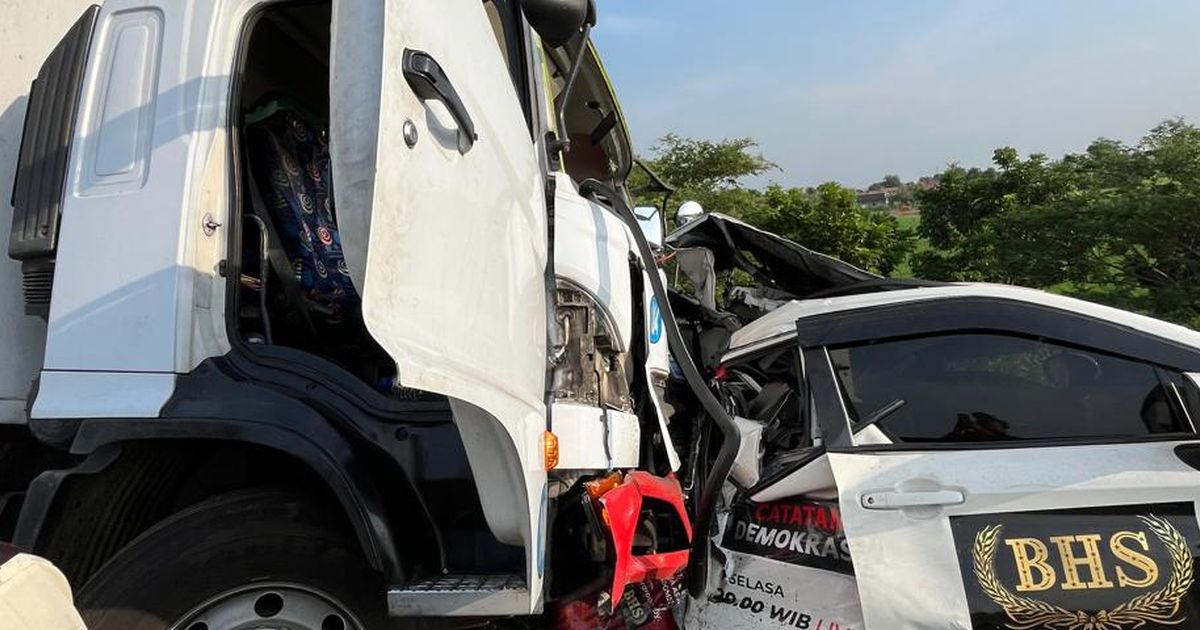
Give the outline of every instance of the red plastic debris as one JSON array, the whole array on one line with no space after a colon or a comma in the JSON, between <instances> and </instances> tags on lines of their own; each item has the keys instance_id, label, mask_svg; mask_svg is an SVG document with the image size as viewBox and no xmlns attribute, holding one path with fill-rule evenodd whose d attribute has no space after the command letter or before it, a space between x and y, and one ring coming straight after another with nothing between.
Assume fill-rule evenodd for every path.
<instances>
[{"instance_id":1,"label":"red plastic debris","mask_svg":"<svg viewBox=\"0 0 1200 630\"><path fill-rule=\"evenodd\" d=\"M722 364L723 365L718 365L714 372L713 378L718 381L723 381L727 379L729 374L726 366Z\"/></svg>"},{"instance_id":2,"label":"red plastic debris","mask_svg":"<svg viewBox=\"0 0 1200 630\"><path fill-rule=\"evenodd\" d=\"M675 578L667 581L649 581L630 585L618 605L612 612L601 611L596 597L551 605L549 612L551 617L551 627L555 630L680 630L676 617L676 613L682 613L683 592L681 579Z\"/></svg>"},{"instance_id":3,"label":"red plastic debris","mask_svg":"<svg viewBox=\"0 0 1200 630\"><path fill-rule=\"evenodd\" d=\"M653 498L667 503L673 508L686 533L689 544L692 537L691 527L684 504L681 487L676 479L659 477L643 471L635 471L628 474L622 484L610 490L599 498L610 532L615 562L610 594L614 602L622 597L626 585L651 580L663 580L674 577L687 565L689 554L687 546L681 550L637 556L633 555L633 544L642 511L644 498Z\"/></svg>"}]
</instances>

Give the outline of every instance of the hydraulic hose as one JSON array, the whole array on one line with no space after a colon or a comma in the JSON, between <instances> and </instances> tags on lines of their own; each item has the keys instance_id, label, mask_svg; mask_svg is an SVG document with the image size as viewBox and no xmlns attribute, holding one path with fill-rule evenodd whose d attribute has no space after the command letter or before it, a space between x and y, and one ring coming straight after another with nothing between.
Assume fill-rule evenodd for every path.
<instances>
[{"instance_id":1,"label":"hydraulic hose","mask_svg":"<svg viewBox=\"0 0 1200 630\"><path fill-rule=\"evenodd\" d=\"M693 528L694 534L687 573L688 594L697 599L703 596L707 582L709 536L715 518L717 500L737 456L740 442L737 425L707 385L691 357L674 317L666 289L656 267L651 267L647 275L664 320L664 326L670 351L674 354L688 384L699 400L704 410L720 431L722 442L716 459L700 491ZM617 191L593 178L580 182L579 189L581 196L603 196L618 217L630 228L644 264L650 267L655 259L634 214Z\"/></svg>"}]
</instances>

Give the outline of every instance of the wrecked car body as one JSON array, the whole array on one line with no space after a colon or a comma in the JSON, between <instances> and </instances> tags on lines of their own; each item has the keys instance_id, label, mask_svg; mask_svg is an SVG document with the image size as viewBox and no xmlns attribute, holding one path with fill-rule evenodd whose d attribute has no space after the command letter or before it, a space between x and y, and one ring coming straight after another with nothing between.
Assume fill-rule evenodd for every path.
<instances>
[{"instance_id":1,"label":"wrecked car body","mask_svg":"<svg viewBox=\"0 0 1200 630\"><path fill-rule=\"evenodd\" d=\"M1102 628L1109 629L1189 627L1200 621L1200 588L1195 582L1200 453L1195 424L1200 418L1200 333L1159 320L1067 297L1012 286L895 281L877 277L800 248L726 217L707 216L669 236L667 242L714 248L707 258L717 270L740 269L752 275L758 287L725 291L725 301L740 295L789 294L754 318L707 317L726 324L728 343L710 370L714 385L739 426L740 443L713 534L707 594L687 609L686 628ZM704 295L676 296L699 311Z\"/></svg>"}]
</instances>

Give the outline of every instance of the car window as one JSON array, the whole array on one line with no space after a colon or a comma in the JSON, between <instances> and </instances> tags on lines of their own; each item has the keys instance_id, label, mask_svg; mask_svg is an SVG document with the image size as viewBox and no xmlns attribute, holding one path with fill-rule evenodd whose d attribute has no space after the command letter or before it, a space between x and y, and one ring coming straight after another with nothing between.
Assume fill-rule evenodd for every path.
<instances>
[{"instance_id":1,"label":"car window","mask_svg":"<svg viewBox=\"0 0 1200 630\"><path fill-rule=\"evenodd\" d=\"M895 442L967 442L1024 439L1058 439L1132 436L1192 430L1164 372L1150 364L1040 340L993 334L958 334L873 343L832 349L830 353L852 420L857 423L875 422Z\"/></svg>"}]
</instances>

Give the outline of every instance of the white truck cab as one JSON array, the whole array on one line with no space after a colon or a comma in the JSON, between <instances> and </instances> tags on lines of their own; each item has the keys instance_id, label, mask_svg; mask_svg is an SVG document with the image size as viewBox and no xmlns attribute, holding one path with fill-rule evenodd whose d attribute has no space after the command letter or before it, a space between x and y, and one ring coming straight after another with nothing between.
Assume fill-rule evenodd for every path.
<instances>
[{"instance_id":1,"label":"white truck cab","mask_svg":"<svg viewBox=\"0 0 1200 630\"><path fill-rule=\"evenodd\" d=\"M37 372L11 375L14 406L6 412L32 461L3 478L15 542L55 561L75 586L90 628L219 627L295 602L314 612L295 627L375 627L386 616L486 616L539 613L548 598L610 576L609 600L619 602L624 582L673 575L687 562L689 516L671 472L680 465L666 430L662 388L668 371L658 268L633 220L624 181L634 162L628 129L588 33L596 18L590 2L550 0L221 0L213 2L109 0L86 8L46 59L29 94L14 187L10 252L24 274L24 317L15 292L2 305L25 329L46 332L14 341L15 361ZM664 561L611 581L614 557L621 567L635 533L607 534L575 509L585 481L615 473L637 514L674 521L650 546ZM231 554L245 558L203 578L187 573ZM206 538L249 527L257 533L226 548ZM252 564L249 544L274 553ZM337 550L329 567L312 554ZM279 584L253 587L252 574Z\"/></svg>"}]
</instances>

